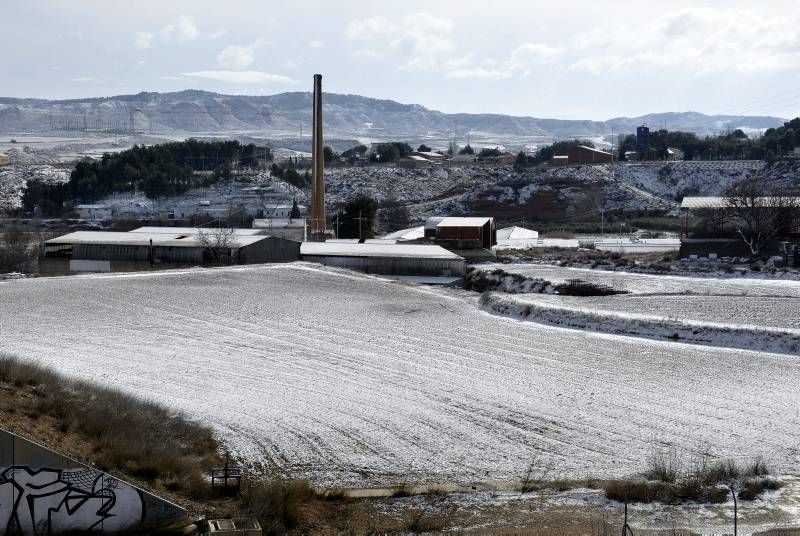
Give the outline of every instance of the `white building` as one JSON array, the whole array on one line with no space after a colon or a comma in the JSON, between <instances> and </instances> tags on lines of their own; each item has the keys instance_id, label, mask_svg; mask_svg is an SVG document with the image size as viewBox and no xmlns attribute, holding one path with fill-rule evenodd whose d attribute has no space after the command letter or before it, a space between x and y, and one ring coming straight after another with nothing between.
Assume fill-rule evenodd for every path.
<instances>
[{"instance_id":1,"label":"white building","mask_svg":"<svg viewBox=\"0 0 800 536\"><path fill-rule=\"evenodd\" d=\"M104 220L112 218L112 208L110 205L88 204L83 205L78 205L76 208L80 219L89 220Z\"/></svg>"},{"instance_id":2,"label":"white building","mask_svg":"<svg viewBox=\"0 0 800 536\"><path fill-rule=\"evenodd\" d=\"M537 247L538 243L538 232L517 226L513 226L497 230L497 248L528 248Z\"/></svg>"}]
</instances>

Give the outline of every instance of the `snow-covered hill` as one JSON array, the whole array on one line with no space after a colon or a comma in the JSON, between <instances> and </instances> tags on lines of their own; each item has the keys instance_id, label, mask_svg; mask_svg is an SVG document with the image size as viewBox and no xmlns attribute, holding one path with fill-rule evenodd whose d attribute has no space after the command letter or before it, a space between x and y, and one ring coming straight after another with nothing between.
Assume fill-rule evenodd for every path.
<instances>
[{"instance_id":1,"label":"snow-covered hill","mask_svg":"<svg viewBox=\"0 0 800 536\"><path fill-rule=\"evenodd\" d=\"M0 98L0 132L43 131L52 128L52 124L69 124L72 128L112 123L117 128L127 128L132 114L135 128L151 132L160 131L200 132L253 131L270 134L296 134L303 124L311 129L311 93L296 92L265 96L226 95L196 90L171 93L142 92L134 95L55 101L34 99ZM325 93L323 110L326 134L379 138L410 137L412 141L433 136L448 140L454 133L471 131L486 136L504 136L553 138L606 135L610 132L632 132L643 123L662 125L666 120L670 130L682 130L705 135L736 128L760 130L780 126L784 119L765 116L711 116L695 112L657 114L628 118L616 118L604 121L546 119L495 114L447 114L417 105L353 95Z\"/></svg>"}]
</instances>

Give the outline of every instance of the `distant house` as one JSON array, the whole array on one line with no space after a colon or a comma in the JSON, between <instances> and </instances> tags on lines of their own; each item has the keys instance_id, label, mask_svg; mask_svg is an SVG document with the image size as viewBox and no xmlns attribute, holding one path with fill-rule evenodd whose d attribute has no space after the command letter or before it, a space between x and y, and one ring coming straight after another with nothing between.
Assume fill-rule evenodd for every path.
<instances>
[{"instance_id":1,"label":"distant house","mask_svg":"<svg viewBox=\"0 0 800 536\"><path fill-rule=\"evenodd\" d=\"M454 155L450 157L449 161L454 164L463 164L472 163L477 161L477 157L475 155L466 154L462 155Z\"/></svg>"},{"instance_id":2,"label":"distant house","mask_svg":"<svg viewBox=\"0 0 800 536\"><path fill-rule=\"evenodd\" d=\"M569 157L566 155L554 155L550 162L552 165L561 166L565 166L569 164Z\"/></svg>"},{"instance_id":3,"label":"distant house","mask_svg":"<svg viewBox=\"0 0 800 536\"><path fill-rule=\"evenodd\" d=\"M111 205L91 204L85 204L83 205L78 205L76 208L80 219L89 220L102 220L111 219L113 211Z\"/></svg>"},{"instance_id":4,"label":"distant house","mask_svg":"<svg viewBox=\"0 0 800 536\"><path fill-rule=\"evenodd\" d=\"M0 154L0 166L4 166L9 164L10 163L10 159L7 155L3 154Z\"/></svg>"},{"instance_id":5,"label":"distant house","mask_svg":"<svg viewBox=\"0 0 800 536\"><path fill-rule=\"evenodd\" d=\"M612 153L586 146L581 145L579 146L572 146L567 149L568 163L571 165L577 165L601 163L609 163L613 162L613 157Z\"/></svg>"},{"instance_id":6,"label":"distant house","mask_svg":"<svg viewBox=\"0 0 800 536\"><path fill-rule=\"evenodd\" d=\"M429 151L413 151L409 154L412 156L418 156L426 159L433 162L441 162L445 160L445 155L437 152Z\"/></svg>"},{"instance_id":7,"label":"distant house","mask_svg":"<svg viewBox=\"0 0 800 536\"><path fill-rule=\"evenodd\" d=\"M273 206L267 205L264 210L265 216L274 218L285 219L290 218L293 206L292 204L281 204ZM298 205L298 208L301 215L307 213L307 207L303 205Z\"/></svg>"},{"instance_id":8,"label":"distant house","mask_svg":"<svg viewBox=\"0 0 800 536\"><path fill-rule=\"evenodd\" d=\"M666 152L666 156L667 160L673 161L682 160L684 159L684 153L680 148L669 147Z\"/></svg>"},{"instance_id":9,"label":"distant house","mask_svg":"<svg viewBox=\"0 0 800 536\"><path fill-rule=\"evenodd\" d=\"M402 168L415 169L428 167L432 166L434 162L424 157L412 154L407 157L398 160L398 167Z\"/></svg>"},{"instance_id":10,"label":"distant house","mask_svg":"<svg viewBox=\"0 0 800 536\"><path fill-rule=\"evenodd\" d=\"M252 225L254 229L259 229L269 235L302 242L307 239L307 222L305 218L297 218L293 219L285 218L265 218L254 220Z\"/></svg>"}]
</instances>

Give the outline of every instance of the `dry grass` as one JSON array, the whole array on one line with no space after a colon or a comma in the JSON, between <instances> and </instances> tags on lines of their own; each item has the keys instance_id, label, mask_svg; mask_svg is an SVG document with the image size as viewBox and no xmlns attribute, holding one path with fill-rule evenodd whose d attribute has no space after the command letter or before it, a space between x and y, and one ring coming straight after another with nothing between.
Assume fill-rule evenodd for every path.
<instances>
[{"instance_id":1,"label":"dry grass","mask_svg":"<svg viewBox=\"0 0 800 536\"><path fill-rule=\"evenodd\" d=\"M707 457L702 457L690 464L689 469L684 469L684 465L674 449L656 452L648 459L648 468L643 474L645 481L607 481L604 486L607 498L621 502L629 502L677 504L686 502L721 503L729 499L731 488L738 489L737 496L743 500L752 500L760 496L764 491L779 489L783 484L775 479L764 478L769 472L764 460L759 457L742 466L731 460L712 460Z\"/></svg>"},{"instance_id":2,"label":"dry grass","mask_svg":"<svg viewBox=\"0 0 800 536\"><path fill-rule=\"evenodd\" d=\"M194 498L205 497L208 487L204 480L204 474L210 467L219 463L218 454L219 446L211 430L161 406L96 384L64 378L48 368L0 354L0 382L27 394L16 398L15 410L33 420L50 418L59 433L76 435L90 445L92 462L103 470L118 474L129 475L158 489L163 489Z\"/></svg>"},{"instance_id":3,"label":"dry grass","mask_svg":"<svg viewBox=\"0 0 800 536\"><path fill-rule=\"evenodd\" d=\"M282 534L299 526L302 519L303 507L319 498L311 485L306 481L294 481L273 480L264 482L248 482L241 493L240 514L258 519L266 534Z\"/></svg>"}]
</instances>

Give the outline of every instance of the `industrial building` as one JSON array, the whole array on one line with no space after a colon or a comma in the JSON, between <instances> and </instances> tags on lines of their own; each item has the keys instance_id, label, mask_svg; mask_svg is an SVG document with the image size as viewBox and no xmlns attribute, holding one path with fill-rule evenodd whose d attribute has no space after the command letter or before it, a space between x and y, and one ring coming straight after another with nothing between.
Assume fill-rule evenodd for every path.
<instances>
[{"instance_id":1,"label":"industrial building","mask_svg":"<svg viewBox=\"0 0 800 536\"><path fill-rule=\"evenodd\" d=\"M728 199L724 197L707 197L685 196L681 204L681 235L680 255L685 258L696 257L737 257L748 258L752 256L750 249L736 232L734 227L729 223L734 215L733 210ZM774 238L765 244L761 253L763 255L786 255L787 250L795 251L800 240L800 221L793 219L783 228L778 230ZM759 197L753 206L774 207L800 205L800 198ZM699 235L690 231L689 219L692 214L701 215L706 222L704 232Z\"/></svg>"},{"instance_id":2,"label":"industrial building","mask_svg":"<svg viewBox=\"0 0 800 536\"><path fill-rule=\"evenodd\" d=\"M296 241L301 242L307 240L307 220L303 218L288 219L280 218L265 218L263 219L255 219L252 225L254 229L258 229L269 235Z\"/></svg>"},{"instance_id":3,"label":"industrial building","mask_svg":"<svg viewBox=\"0 0 800 536\"><path fill-rule=\"evenodd\" d=\"M232 264L244 264L294 261L300 258L300 242L262 234L257 229L204 229L205 241L197 228L165 228L143 227L130 232L113 232L79 231L46 241L39 269L44 273L98 272L127 271L209 264L219 260Z\"/></svg>"},{"instance_id":4,"label":"industrial building","mask_svg":"<svg viewBox=\"0 0 800 536\"><path fill-rule=\"evenodd\" d=\"M427 220L424 227L424 237L452 250L490 249L497 244L497 234L494 217L432 217Z\"/></svg>"},{"instance_id":5,"label":"industrial building","mask_svg":"<svg viewBox=\"0 0 800 536\"><path fill-rule=\"evenodd\" d=\"M637 127L636 136L636 151L640 153L647 151L650 147L650 138L649 140L650 132L649 127L645 124Z\"/></svg>"},{"instance_id":6,"label":"industrial building","mask_svg":"<svg viewBox=\"0 0 800 536\"><path fill-rule=\"evenodd\" d=\"M396 276L422 276L452 278L460 278L464 276L466 268L466 262L464 258L436 245L360 243L329 241L327 242L306 242L301 245L301 255L304 260L325 265L347 268L373 274Z\"/></svg>"},{"instance_id":7,"label":"industrial building","mask_svg":"<svg viewBox=\"0 0 800 536\"><path fill-rule=\"evenodd\" d=\"M582 145L580 146L572 146L567 149L567 161L569 165L578 165L604 163L613 163L613 154L608 152ZM554 160L559 156L563 157L565 155L558 155L552 159Z\"/></svg>"}]
</instances>

